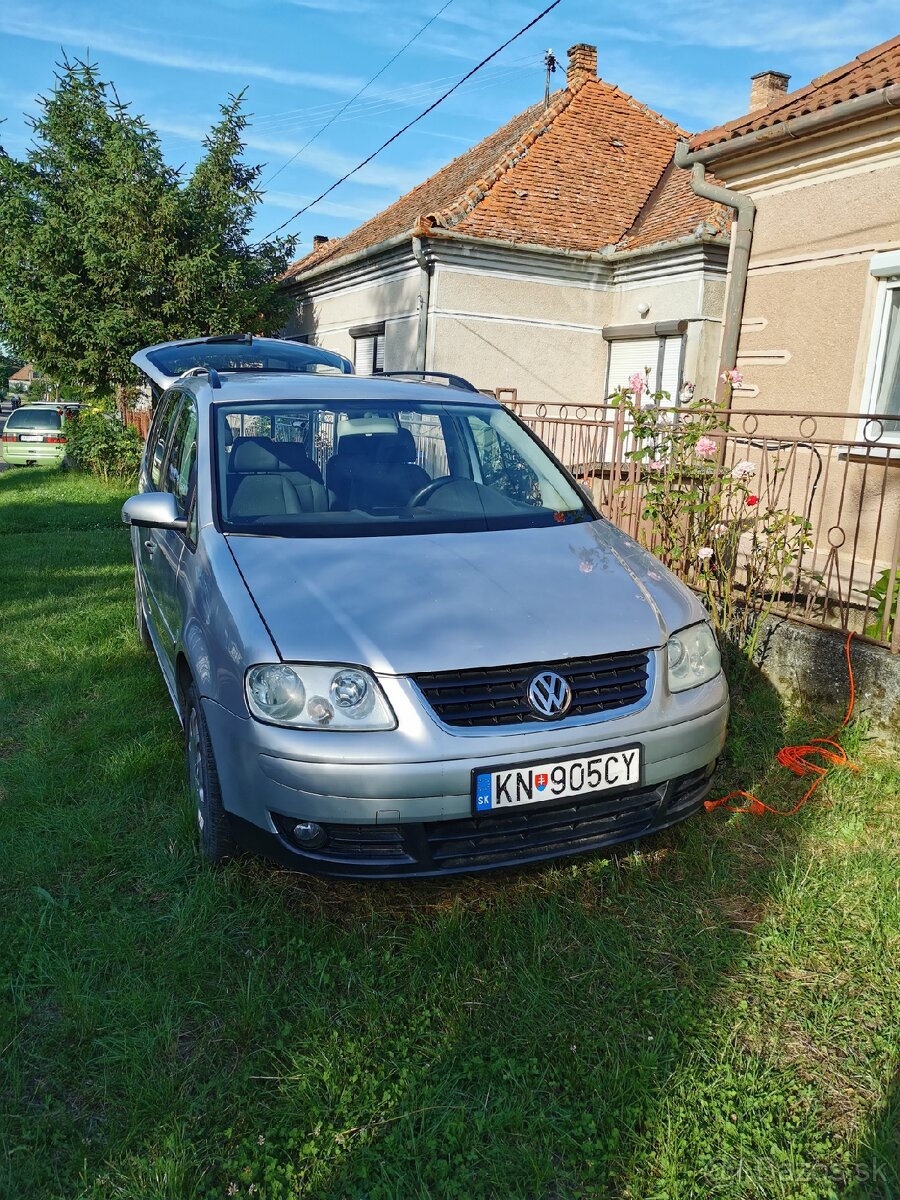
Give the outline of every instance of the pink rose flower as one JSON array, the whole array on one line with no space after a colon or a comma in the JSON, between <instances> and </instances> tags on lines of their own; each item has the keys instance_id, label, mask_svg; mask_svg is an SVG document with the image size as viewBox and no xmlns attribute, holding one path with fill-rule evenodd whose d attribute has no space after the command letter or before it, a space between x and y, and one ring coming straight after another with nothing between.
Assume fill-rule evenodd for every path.
<instances>
[{"instance_id":1,"label":"pink rose flower","mask_svg":"<svg viewBox=\"0 0 900 1200\"><path fill-rule=\"evenodd\" d=\"M710 459L715 456L717 449L717 444L715 440L707 436L703 436L698 441L696 445L696 451L699 456L706 459Z\"/></svg>"},{"instance_id":2,"label":"pink rose flower","mask_svg":"<svg viewBox=\"0 0 900 1200\"><path fill-rule=\"evenodd\" d=\"M665 465L662 461L658 459L654 459L649 465L651 470L655 472L659 472L663 471Z\"/></svg>"},{"instance_id":3,"label":"pink rose flower","mask_svg":"<svg viewBox=\"0 0 900 1200\"><path fill-rule=\"evenodd\" d=\"M714 552L711 547L701 547L698 551L698 559L702 562L708 562L713 556Z\"/></svg>"},{"instance_id":4,"label":"pink rose flower","mask_svg":"<svg viewBox=\"0 0 900 1200\"><path fill-rule=\"evenodd\" d=\"M716 537L724 537L728 532L728 528L727 524L720 522L713 526L711 532Z\"/></svg>"},{"instance_id":5,"label":"pink rose flower","mask_svg":"<svg viewBox=\"0 0 900 1200\"><path fill-rule=\"evenodd\" d=\"M646 381L643 374L636 372L628 379L629 387L638 399L646 388Z\"/></svg>"},{"instance_id":6,"label":"pink rose flower","mask_svg":"<svg viewBox=\"0 0 900 1200\"><path fill-rule=\"evenodd\" d=\"M722 382L729 383L733 386L740 386L743 382L743 375L737 368L732 368L724 371L721 376Z\"/></svg>"}]
</instances>

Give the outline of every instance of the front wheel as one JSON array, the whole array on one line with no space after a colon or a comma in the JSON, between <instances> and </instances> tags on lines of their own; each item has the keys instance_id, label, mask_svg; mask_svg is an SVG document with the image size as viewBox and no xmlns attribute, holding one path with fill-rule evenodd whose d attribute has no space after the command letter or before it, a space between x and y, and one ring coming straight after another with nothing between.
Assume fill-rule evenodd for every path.
<instances>
[{"instance_id":1,"label":"front wheel","mask_svg":"<svg viewBox=\"0 0 900 1200\"><path fill-rule=\"evenodd\" d=\"M207 725L195 687L191 684L185 697L185 722L186 760L189 790L196 815L201 853L211 864L222 864L234 855L235 847L232 840L228 815L223 806L217 771Z\"/></svg>"}]
</instances>

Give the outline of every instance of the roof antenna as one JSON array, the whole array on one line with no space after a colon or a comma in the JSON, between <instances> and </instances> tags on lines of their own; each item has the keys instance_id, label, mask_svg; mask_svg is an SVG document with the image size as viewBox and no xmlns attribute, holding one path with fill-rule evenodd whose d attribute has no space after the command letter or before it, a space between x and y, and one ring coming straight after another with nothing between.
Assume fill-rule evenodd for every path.
<instances>
[{"instance_id":1,"label":"roof antenna","mask_svg":"<svg viewBox=\"0 0 900 1200\"><path fill-rule=\"evenodd\" d=\"M544 58L544 63L546 71L545 78L545 89L544 106L545 110L550 106L550 80L551 74L555 72L558 66L558 62L552 50L548 49L545 53Z\"/></svg>"}]
</instances>

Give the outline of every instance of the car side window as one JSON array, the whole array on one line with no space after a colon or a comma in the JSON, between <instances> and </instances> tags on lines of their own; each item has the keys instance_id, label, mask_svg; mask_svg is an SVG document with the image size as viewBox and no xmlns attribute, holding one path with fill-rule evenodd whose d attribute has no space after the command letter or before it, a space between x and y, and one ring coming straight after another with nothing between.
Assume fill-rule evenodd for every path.
<instances>
[{"instance_id":1,"label":"car side window","mask_svg":"<svg viewBox=\"0 0 900 1200\"><path fill-rule=\"evenodd\" d=\"M154 422L148 442L148 448L152 445L147 461L151 483L156 490L164 490L163 475L167 447L178 412L181 395L177 392L169 392L163 402L164 407Z\"/></svg>"},{"instance_id":2,"label":"car side window","mask_svg":"<svg viewBox=\"0 0 900 1200\"><path fill-rule=\"evenodd\" d=\"M194 517L194 495L196 484L198 414L195 399L186 396L184 403L179 411L168 455L166 461L164 490L171 492L176 498L181 512L189 515L189 535L193 541L192 525Z\"/></svg>"}]
</instances>

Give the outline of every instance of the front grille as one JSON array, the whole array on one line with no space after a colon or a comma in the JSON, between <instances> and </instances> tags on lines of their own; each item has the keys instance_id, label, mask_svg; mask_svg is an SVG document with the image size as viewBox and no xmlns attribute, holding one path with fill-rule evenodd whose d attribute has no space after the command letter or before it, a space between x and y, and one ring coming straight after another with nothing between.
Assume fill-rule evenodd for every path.
<instances>
[{"instance_id":1,"label":"front grille","mask_svg":"<svg viewBox=\"0 0 900 1200\"><path fill-rule=\"evenodd\" d=\"M538 720L526 699L528 683L538 671L550 669L566 679L572 690L572 702L564 717L594 714L634 705L646 696L649 676L649 653L644 651L587 658L575 658L562 661L415 675L413 679L439 718L447 725L465 727L521 724Z\"/></svg>"},{"instance_id":2,"label":"front grille","mask_svg":"<svg viewBox=\"0 0 900 1200\"><path fill-rule=\"evenodd\" d=\"M424 826L430 854L435 866L448 871L471 869L497 863L513 863L517 860L566 853L636 837L653 826L667 786L662 784L599 800L594 797L553 808L538 806L531 810L428 823Z\"/></svg>"}]
</instances>

